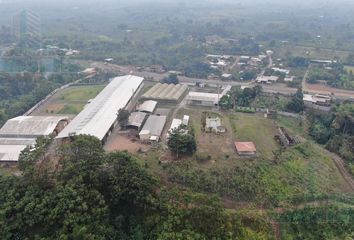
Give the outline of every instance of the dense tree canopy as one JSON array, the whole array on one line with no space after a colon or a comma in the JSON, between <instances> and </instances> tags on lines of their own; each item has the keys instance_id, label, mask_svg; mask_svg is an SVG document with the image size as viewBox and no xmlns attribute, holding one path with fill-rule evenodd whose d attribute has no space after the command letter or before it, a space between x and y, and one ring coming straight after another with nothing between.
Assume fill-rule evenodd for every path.
<instances>
[{"instance_id":1,"label":"dense tree canopy","mask_svg":"<svg viewBox=\"0 0 354 240\"><path fill-rule=\"evenodd\" d=\"M48 148L52 148L51 141L47 139L39 140L35 150L26 149L20 157L20 167L23 172L21 176L0 177L0 239L7 239L159 239L163 240L174 239L266 239L269 232L260 230L268 227L263 220L253 220L258 223L246 228L240 220L242 215L228 213L220 204L217 198L199 194L192 193L175 188L171 189L161 188L159 182L137 163L135 158L125 152L105 153L98 139L88 136L75 136L68 142L63 144L57 152L48 153Z\"/></svg>"}]
</instances>

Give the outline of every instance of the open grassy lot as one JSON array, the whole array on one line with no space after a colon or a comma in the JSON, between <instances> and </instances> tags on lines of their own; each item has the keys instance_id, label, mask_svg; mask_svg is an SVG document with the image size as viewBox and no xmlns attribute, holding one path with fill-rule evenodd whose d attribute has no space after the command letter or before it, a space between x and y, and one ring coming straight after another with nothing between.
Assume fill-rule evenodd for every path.
<instances>
[{"instance_id":1,"label":"open grassy lot","mask_svg":"<svg viewBox=\"0 0 354 240\"><path fill-rule=\"evenodd\" d=\"M38 109L32 115L51 115L55 114L66 115L75 115L79 113L84 107L87 104L88 100L95 98L106 85L90 85L86 86L76 86L65 89L55 94L49 101L45 103Z\"/></svg>"},{"instance_id":2,"label":"open grassy lot","mask_svg":"<svg viewBox=\"0 0 354 240\"><path fill-rule=\"evenodd\" d=\"M348 73L353 72L354 74L354 66L351 66L347 65L344 67L345 69Z\"/></svg>"},{"instance_id":3,"label":"open grassy lot","mask_svg":"<svg viewBox=\"0 0 354 240\"><path fill-rule=\"evenodd\" d=\"M266 118L261 114L252 114L237 113L229 115L230 120L233 127L235 140L240 141L251 141L255 143L257 149L258 155L267 158L272 158L272 151L278 148L278 146L274 139L274 137L277 133L276 125L275 125L274 121Z\"/></svg>"},{"instance_id":4,"label":"open grassy lot","mask_svg":"<svg viewBox=\"0 0 354 240\"><path fill-rule=\"evenodd\" d=\"M284 127L292 134L301 135L299 136L306 137L307 134L308 124L305 120L304 120L296 118L283 116L278 115L277 119L276 121L279 126Z\"/></svg>"},{"instance_id":5,"label":"open grassy lot","mask_svg":"<svg viewBox=\"0 0 354 240\"><path fill-rule=\"evenodd\" d=\"M232 127L231 127L228 115L220 113L216 113L209 110L197 109L196 107L191 109L181 109L177 114L177 118L181 118L185 115L190 115L190 125L194 130L196 137L198 148L198 153L209 155L213 161L213 162L221 159L228 158L236 158L236 153L233 140L234 138ZM207 112L208 116L215 117L217 116L221 119L222 125L226 127L227 132L222 134L209 133L205 133L202 129L202 116L203 112Z\"/></svg>"},{"instance_id":6,"label":"open grassy lot","mask_svg":"<svg viewBox=\"0 0 354 240\"><path fill-rule=\"evenodd\" d=\"M194 155L170 162L164 162L172 159L165 148L157 149L143 154L144 158L141 163L153 174L170 183L182 185L195 191L215 194L223 198L226 202L245 203L250 204L259 203L277 206L283 206L305 202L324 196L348 193L350 189L331 158L319 147L309 141L280 151L280 146L272 139L276 133L278 125L286 127L292 135L303 135L306 131L306 126L300 125L297 119L281 117L277 120L266 119L262 114L254 114L219 112L215 112L210 109L181 108L175 117L180 118L184 115L190 115L190 124L194 130L198 146L198 153L211 157L205 161L198 161ZM222 124L229 130L223 134L203 133L201 118L204 111L211 116L219 116L222 120ZM234 140L247 141L254 141L259 154L253 158L242 158L237 155L233 144ZM278 158L275 158L274 152L278 152Z\"/></svg>"}]
</instances>

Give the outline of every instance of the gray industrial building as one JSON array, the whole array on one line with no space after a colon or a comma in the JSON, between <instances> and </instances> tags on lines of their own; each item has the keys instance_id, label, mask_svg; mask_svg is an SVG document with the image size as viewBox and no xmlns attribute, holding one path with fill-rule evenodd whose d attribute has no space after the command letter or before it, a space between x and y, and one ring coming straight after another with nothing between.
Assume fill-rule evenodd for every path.
<instances>
[{"instance_id":1,"label":"gray industrial building","mask_svg":"<svg viewBox=\"0 0 354 240\"><path fill-rule=\"evenodd\" d=\"M131 101L141 89L143 85L144 78L130 75L125 76L116 77L101 91L99 95L88 104L70 123L59 135L57 139L67 138L71 136L83 134L97 137L104 144L109 135L110 135L117 124L117 113L119 109L124 109Z\"/></svg>"},{"instance_id":2,"label":"gray industrial building","mask_svg":"<svg viewBox=\"0 0 354 240\"><path fill-rule=\"evenodd\" d=\"M159 101L166 102L173 102L175 103L181 101L183 97L187 94L188 90L188 89L187 85L176 84L164 84L158 83L153 87L146 92L142 97L142 99Z\"/></svg>"},{"instance_id":3,"label":"gray industrial building","mask_svg":"<svg viewBox=\"0 0 354 240\"><path fill-rule=\"evenodd\" d=\"M20 153L28 146L33 147L36 143L36 139L39 137L43 137L56 136L68 123L68 117L58 116L55 117L51 116L21 116L8 120L5 124L0 130L0 162L17 162L19 158Z\"/></svg>"},{"instance_id":4,"label":"gray industrial building","mask_svg":"<svg viewBox=\"0 0 354 240\"><path fill-rule=\"evenodd\" d=\"M146 119L147 115L145 112L132 112L129 117L128 123L127 126L128 128L132 128L138 130L140 130L142 127Z\"/></svg>"},{"instance_id":5,"label":"gray industrial building","mask_svg":"<svg viewBox=\"0 0 354 240\"><path fill-rule=\"evenodd\" d=\"M161 116L151 115L147 120L142 130L140 131L139 136L142 141L149 142L158 142L161 136L163 130L166 123L167 117L165 116Z\"/></svg>"}]
</instances>

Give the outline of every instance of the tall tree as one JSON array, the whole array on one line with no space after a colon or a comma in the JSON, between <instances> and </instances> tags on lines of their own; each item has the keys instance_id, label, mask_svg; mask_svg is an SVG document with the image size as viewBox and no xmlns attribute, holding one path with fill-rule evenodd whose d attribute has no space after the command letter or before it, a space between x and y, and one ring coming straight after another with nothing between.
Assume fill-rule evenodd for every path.
<instances>
[{"instance_id":1,"label":"tall tree","mask_svg":"<svg viewBox=\"0 0 354 240\"><path fill-rule=\"evenodd\" d=\"M190 155L194 153L197 149L197 146L196 141L194 136L188 133L182 132L180 127L170 132L168 143L169 148L176 156L178 158L182 155L186 155L186 154Z\"/></svg>"},{"instance_id":2,"label":"tall tree","mask_svg":"<svg viewBox=\"0 0 354 240\"><path fill-rule=\"evenodd\" d=\"M117 112L117 117L119 125L124 129L128 123L129 122L130 112L127 110L123 109L119 109L118 114Z\"/></svg>"}]
</instances>

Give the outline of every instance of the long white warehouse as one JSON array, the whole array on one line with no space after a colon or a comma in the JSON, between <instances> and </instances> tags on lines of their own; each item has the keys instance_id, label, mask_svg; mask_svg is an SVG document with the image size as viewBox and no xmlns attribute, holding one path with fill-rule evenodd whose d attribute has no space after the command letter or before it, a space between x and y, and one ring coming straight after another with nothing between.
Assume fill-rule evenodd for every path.
<instances>
[{"instance_id":1,"label":"long white warehouse","mask_svg":"<svg viewBox=\"0 0 354 240\"><path fill-rule=\"evenodd\" d=\"M119 109L124 109L133 97L134 97L135 93L141 89L144 78L130 75L127 76L117 77L112 80L91 103L85 107L83 111L79 113L59 135L57 138L66 138L75 135L83 134L98 137L103 143L117 124L117 113Z\"/></svg>"}]
</instances>

